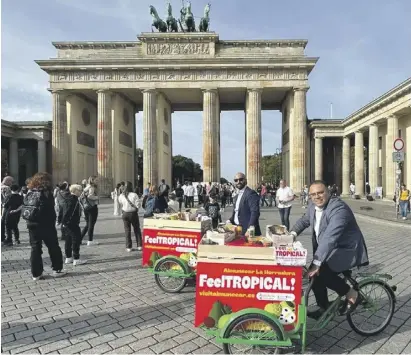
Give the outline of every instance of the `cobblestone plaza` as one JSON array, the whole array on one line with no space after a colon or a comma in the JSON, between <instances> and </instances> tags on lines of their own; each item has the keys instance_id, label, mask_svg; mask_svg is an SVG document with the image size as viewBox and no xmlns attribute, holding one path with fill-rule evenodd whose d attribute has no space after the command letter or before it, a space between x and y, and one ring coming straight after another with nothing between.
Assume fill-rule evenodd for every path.
<instances>
[{"instance_id":1,"label":"cobblestone plaza","mask_svg":"<svg viewBox=\"0 0 411 355\"><path fill-rule=\"evenodd\" d=\"M139 252L125 253L122 219L112 215L112 203L101 205L99 219L96 225L96 240L101 244L92 247L82 246L81 255L90 262L81 266L67 266L68 275L58 279L47 277L43 282L32 282L30 274L28 235L22 223L22 244L12 248L2 248L2 353L160 353L221 353L223 349L199 329L194 328L194 287L188 287L180 294L172 295L163 293L155 284L153 276L141 267L141 256ZM365 236L371 260L370 271L387 272L395 277L390 283L398 286L396 310L390 326L378 336L367 338L358 335L351 330L344 317L339 317L322 332L308 335L309 353L411 353L411 283L409 245L410 226L357 214L360 226ZM261 225L279 221L277 208L262 208ZM304 212L295 203L291 216L291 224ZM307 248L312 248L308 229L300 239ZM44 255L46 273L51 271L47 250Z\"/></svg>"}]
</instances>

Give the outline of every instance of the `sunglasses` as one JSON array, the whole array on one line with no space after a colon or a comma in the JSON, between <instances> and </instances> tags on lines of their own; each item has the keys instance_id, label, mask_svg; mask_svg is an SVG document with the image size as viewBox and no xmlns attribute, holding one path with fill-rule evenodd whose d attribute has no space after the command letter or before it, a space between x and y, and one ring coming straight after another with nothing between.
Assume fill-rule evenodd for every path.
<instances>
[{"instance_id":1,"label":"sunglasses","mask_svg":"<svg viewBox=\"0 0 411 355\"><path fill-rule=\"evenodd\" d=\"M243 182L244 180L244 178L237 178L239 179L234 179L234 182Z\"/></svg>"}]
</instances>

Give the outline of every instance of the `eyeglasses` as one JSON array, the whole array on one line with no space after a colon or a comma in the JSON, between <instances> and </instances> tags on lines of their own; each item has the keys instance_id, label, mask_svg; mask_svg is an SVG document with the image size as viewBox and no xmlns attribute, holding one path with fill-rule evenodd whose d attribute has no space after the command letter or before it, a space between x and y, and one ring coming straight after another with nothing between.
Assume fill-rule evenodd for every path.
<instances>
[{"instance_id":1,"label":"eyeglasses","mask_svg":"<svg viewBox=\"0 0 411 355\"><path fill-rule=\"evenodd\" d=\"M239 179L234 179L234 182L243 182L244 180L244 178L237 178Z\"/></svg>"},{"instance_id":2,"label":"eyeglasses","mask_svg":"<svg viewBox=\"0 0 411 355\"><path fill-rule=\"evenodd\" d=\"M324 195L325 191L319 191L321 192L313 193L309 194L309 197L312 198L316 197L320 197Z\"/></svg>"}]
</instances>

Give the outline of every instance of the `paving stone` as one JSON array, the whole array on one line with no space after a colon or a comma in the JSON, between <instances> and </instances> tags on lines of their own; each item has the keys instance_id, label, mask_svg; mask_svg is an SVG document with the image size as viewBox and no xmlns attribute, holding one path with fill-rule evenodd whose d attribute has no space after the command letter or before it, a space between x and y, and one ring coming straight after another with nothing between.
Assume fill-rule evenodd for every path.
<instances>
[{"instance_id":1,"label":"paving stone","mask_svg":"<svg viewBox=\"0 0 411 355\"><path fill-rule=\"evenodd\" d=\"M90 263L71 271L67 278L46 280L42 283L31 282L26 250L14 248L2 250L2 353L49 352L72 353L156 353L167 352L200 354L205 353L222 353L222 347L213 337L206 335L204 331L193 326L195 288L189 287L179 294L172 295L162 292L155 283L152 275L138 266L141 261L139 253L126 254L123 247L124 237L122 220L112 216L112 205L101 204L99 208L99 219L96 225L96 240L101 242L97 248L82 248L82 254ZM398 235L405 235L403 230L394 226L368 221L362 217L357 220L366 238L372 266L381 273L386 272L396 276L389 283L398 285L396 312L390 326L381 334L371 338L365 338L353 332L343 317L339 317L328 325L323 332L308 335L308 342L313 345L308 352L369 353L391 349L410 353L411 305L411 261L406 253L408 245L405 239L398 239ZM279 218L277 209L262 208L261 213L263 230L265 222L278 223ZM296 203L292 208L291 224L304 212ZM310 231L305 231L302 239L311 254ZM27 230L22 226L21 237L23 244L28 242ZM12 260L23 269L17 272L8 260ZM45 263L49 269L49 261L46 254ZM231 212L227 208L226 215Z\"/></svg>"}]
</instances>

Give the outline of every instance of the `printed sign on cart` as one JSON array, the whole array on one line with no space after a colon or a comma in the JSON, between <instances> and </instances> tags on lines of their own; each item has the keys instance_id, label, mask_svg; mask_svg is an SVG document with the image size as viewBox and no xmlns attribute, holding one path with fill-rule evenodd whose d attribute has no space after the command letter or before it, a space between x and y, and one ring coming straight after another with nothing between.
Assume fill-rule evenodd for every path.
<instances>
[{"instance_id":1,"label":"printed sign on cart","mask_svg":"<svg viewBox=\"0 0 411 355\"><path fill-rule=\"evenodd\" d=\"M301 301L302 275L302 268L298 267L273 265L251 265L198 262L197 269L196 302L195 315L195 327L203 325L209 328L223 328L234 313L247 308L259 308L273 314L286 329L292 329L297 322L298 306Z\"/></svg>"},{"instance_id":2,"label":"printed sign on cart","mask_svg":"<svg viewBox=\"0 0 411 355\"><path fill-rule=\"evenodd\" d=\"M196 259L195 255L197 251L197 245L201 239L201 235L200 231L189 231L165 229L155 229L145 228L143 231L143 266L148 266L152 267L154 265L155 261L162 257L171 255L179 257L187 262L192 267L196 266Z\"/></svg>"}]
</instances>

